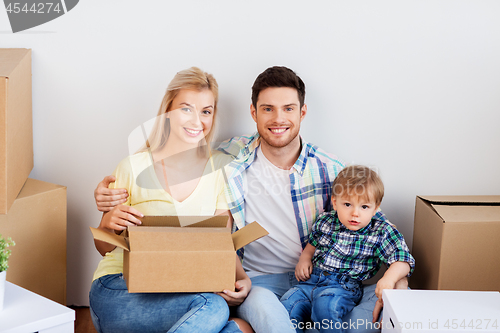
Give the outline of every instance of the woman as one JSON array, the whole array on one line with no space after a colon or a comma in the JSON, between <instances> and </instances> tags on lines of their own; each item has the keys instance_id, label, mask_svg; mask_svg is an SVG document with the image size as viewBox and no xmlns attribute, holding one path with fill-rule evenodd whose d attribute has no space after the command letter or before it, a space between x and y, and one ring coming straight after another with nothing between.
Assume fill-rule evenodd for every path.
<instances>
[{"instance_id":1,"label":"woman","mask_svg":"<svg viewBox=\"0 0 500 333\"><path fill-rule=\"evenodd\" d=\"M130 226L140 224L138 217L145 215L204 215L227 214L227 205L223 191L224 187L223 175L217 166L221 156L210 151L210 143L214 134L214 125L217 113L218 87L212 75L206 73L195 67L177 73L168 86L152 131L144 148L125 159L119 164L114 173L116 181L112 187L128 189L128 201L104 214L98 228L118 233ZM96 249L104 256L96 270L90 293L91 316L97 330L101 332L226 332L241 332L233 321L228 322L229 310L225 294L203 293L196 294L176 293L138 294L128 293L123 276L123 251L109 244L95 240ZM244 299L251 287L250 280L242 268L239 260L236 259L236 281L237 293L242 293Z\"/></svg>"}]
</instances>

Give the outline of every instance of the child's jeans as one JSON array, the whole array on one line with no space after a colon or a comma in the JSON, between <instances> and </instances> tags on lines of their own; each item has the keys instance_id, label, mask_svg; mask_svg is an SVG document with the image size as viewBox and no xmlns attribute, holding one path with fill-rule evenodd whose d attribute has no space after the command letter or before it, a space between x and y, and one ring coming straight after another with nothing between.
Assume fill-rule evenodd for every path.
<instances>
[{"instance_id":1,"label":"child's jeans","mask_svg":"<svg viewBox=\"0 0 500 333\"><path fill-rule=\"evenodd\" d=\"M322 332L342 332L342 317L347 313L352 310L362 297L362 287L361 282L353 279L346 275L329 272L314 268L309 280L300 283L296 286L285 293L281 299L281 301L289 313L292 326L299 332L303 332L305 328L313 327Z\"/></svg>"}]
</instances>

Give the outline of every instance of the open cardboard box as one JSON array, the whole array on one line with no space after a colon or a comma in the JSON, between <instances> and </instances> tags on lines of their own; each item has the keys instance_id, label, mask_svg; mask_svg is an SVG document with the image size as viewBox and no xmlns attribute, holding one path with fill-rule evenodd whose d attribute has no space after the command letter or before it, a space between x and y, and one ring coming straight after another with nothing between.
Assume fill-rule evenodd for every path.
<instances>
[{"instance_id":1,"label":"open cardboard box","mask_svg":"<svg viewBox=\"0 0 500 333\"><path fill-rule=\"evenodd\" d=\"M129 227L121 236L91 227L94 238L117 246L124 249L124 275L129 293L156 292L220 292L224 290L234 290L236 263L236 251L251 242L269 233L256 222L251 223L233 234L227 226L228 216L146 216L141 219L142 225Z\"/></svg>"},{"instance_id":2,"label":"open cardboard box","mask_svg":"<svg viewBox=\"0 0 500 333\"><path fill-rule=\"evenodd\" d=\"M500 243L499 239L500 231L500 196L496 195L489 196L417 196L416 203L412 253L416 261L416 269L410 280L410 287L416 289L500 291Z\"/></svg>"}]
</instances>

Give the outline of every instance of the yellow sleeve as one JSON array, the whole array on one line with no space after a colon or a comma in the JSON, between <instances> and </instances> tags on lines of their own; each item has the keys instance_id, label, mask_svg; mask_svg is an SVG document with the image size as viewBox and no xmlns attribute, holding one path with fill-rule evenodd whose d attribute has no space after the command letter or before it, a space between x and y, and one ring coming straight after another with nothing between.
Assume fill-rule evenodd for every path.
<instances>
[{"instance_id":1,"label":"yellow sleeve","mask_svg":"<svg viewBox=\"0 0 500 333\"><path fill-rule=\"evenodd\" d=\"M216 208L217 210L221 209L225 210L229 210L225 193L225 186L226 186L224 178L222 174L221 170L218 170L219 175L218 176L218 180L219 178L220 185L218 188L219 191L217 195L217 199Z\"/></svg>"}]
</instances>

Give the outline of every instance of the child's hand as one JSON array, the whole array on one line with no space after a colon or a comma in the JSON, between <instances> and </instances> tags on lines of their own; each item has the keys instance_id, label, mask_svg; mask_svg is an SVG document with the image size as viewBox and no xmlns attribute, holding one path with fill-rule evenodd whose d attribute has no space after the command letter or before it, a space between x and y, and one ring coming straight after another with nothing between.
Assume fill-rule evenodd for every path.
<instances>
[{"instance_id":1,"label":"child's hand","mask_svg":"<svg viewBox=\"0 0 500 333\"><path fill-rule=\"evenodd\" d=\"M390 278L386 276L383 276L378 282L376 288L375 293L381 303L382 301L382 291L385 289L394 289L395 286L397 281L394 281Z\"/></svg>"},{"instance_id":2,"label":"child's hand","mask_svg":"<svg viewBox=\"0 0 500 333\"><path fill-rule=\"evenodd\" d=\"M296 264L295 272L295 276L298 281L307 281L310 277L310 273L311 275L313 266L311 260L306 259L301 256L297 265Z\"/></svg>"}]
</instances>

